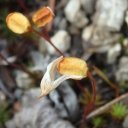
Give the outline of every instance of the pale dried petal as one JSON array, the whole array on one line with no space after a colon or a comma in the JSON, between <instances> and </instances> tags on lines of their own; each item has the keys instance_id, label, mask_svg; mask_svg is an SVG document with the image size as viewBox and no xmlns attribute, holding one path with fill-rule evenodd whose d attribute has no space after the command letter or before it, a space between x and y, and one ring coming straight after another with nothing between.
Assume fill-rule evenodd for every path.
<instances>
[{"instance_id":1,"label":"pale dried petal","mask_svg":"<svg viewBox=\"0 0 128 128\"><path fill-rule=\"evenodd\" d=\"M87 76L85 75L76 75L76 73L71 75L72 74L66 74L59 77L58 79L54 80L55 78L55 72L58 66L65 58L61 56L62 57L60 57L52 62L48 65L47 70L43 77L41 81L41 85L39 86L41 86L41 90L42 92L40 97L42 97L46 95L57 87L64 81L68 79L72 79L79 80L83 79L83 78ZM80 69L79 73L81 71Z\"/></svg>"},{"instance_id":2,"label":"pale dried petal","mask_svg":"<svg viewBox=\"0 0 128 128\"><path fill-rule=\"evenodd\" d=\"M58 86L64 81L68 79L72 79L79 80L83 79L85 76L81 76L71 75L62 75L62 76L58 78L58 79L54 81L55 88Z\"/></svg>"},{"instance_id":3,"label":"pale dried petal","mask_svg":"<svg viewBox=\"0 0 128 128\"><path fill-rule=\"evenodd\" d=\"M48 65L47 70L43 77L41 81L41 84L40 84L42 92L40 97L47 95L47 94L55 88L54 85L55 87L54 83L55 71L56 67L58 64L63 58L62 56L52 62Z\"/></svg>"}]
</instances>

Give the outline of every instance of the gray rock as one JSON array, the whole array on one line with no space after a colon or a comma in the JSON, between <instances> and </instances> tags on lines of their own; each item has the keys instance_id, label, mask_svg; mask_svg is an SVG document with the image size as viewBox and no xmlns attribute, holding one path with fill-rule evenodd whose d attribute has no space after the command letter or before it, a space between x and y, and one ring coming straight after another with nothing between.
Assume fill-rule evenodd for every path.
<instances>
[{"instance_id":1,"label":"gray rock","mask_svg":"<svg viewBox=\"0 0 128 128\"><path fill-rule=\"evenodd\" d=\"M68 28L70 33L71 34L75 35L80 34L80 30L75 26L71 24Z\"/></svg>"},{"instance_id":2,"label":"gray rock","mask_svg":"<svg viewBox=\"0 0 128 128\"><path fill-rule=\"evenodd\" d=\"M0 39L0 51L1 51L6 48L8 43L7 40L3 39Z\"/></svg>"},{"instance_id":3,"label":"gray rock","mask_svg":"<svg viewBox=\"0 0 128 128\"><path fill-rule=\"evenodd\" d=\"M69 34L64 30L59 30L51 39L51 40L55 46L63 52L65 52L70 48L70 44L71 38ZM46 43L47 49L50 54L57 54L58 53L48 42L47 44L47 40Z\"/></svg>"},{"instance_id":4,"label":"gray rock","mask_svg":"<svg viewBox=\"0 0 128 128\"><path fill-rule=\"evenodd\" d=\"M92 14L93 13L95 8L95 4L97 0L81 0L81 4L84 9L86 14Z\"/></svg>"},{"instance_id":5,"label":"gray rock","mask_svg":"<svg viewBox=\"0 0 128 128\"><path fill-rule=\"evenodd\" d=\"M107 55L107 62L110 64L114 63L119 55L120 55L121 51L121 45L118 43L117 43L114 45L108 50Z\"/></svg>"},{"instance_id":6,"label":"gray rock","mask_svg":"<svg viewBox=\"0 0 128 128\"><path fill-rule=\"evenodd\" d=\"M45 97L39 100L36 98L38 97L40 93L40 89L32 89L28 91L27 91L23 97L22 100L22 109L17 113L15 115L13 119L6 122L6 127L9 128L60 128L58 127L65 128L74 128L71 124L71 123L60 118L59 117L53 108L52 109L51 102Z\"/></svg>"},{"instance_id":7,"label":"gray rock","mask_svg":"<svg viewBox=\"0 0 128 128\"><path fill-rule=\"evenodd\" d=\"M45 42L45 39L41 37L40 39L39 37L39 51L44 54L47 50Z\"/></svg>"},{"instance_id":8,"label":"gray rock","mask_svg":"<svg viewBox=\"0 0 128 128\"><path fill-rule=\"evenodd\" d=\"M34 66L30 67L30 70L36 72L41 72L41 73L46 71L47 65L48 65L50 61L50 57L51 56L47 55L46 56L37 51L31 51L30 54L30 58L32 59L33 65Z\"/></svg>"},{"instance_id":9,"label":"gray rock","mask_svg":"<svg viewBox=\"0 0 128 128\"><path fill-rule=\"evenodd\" d=\"M56 16L54 20L54 26L58 31L58 29L61 30L66 30L68 23L67 25L67 21L65 17L64 19L62 16Z\"/></svg>"},{"instance_id":10,"label":"gray rock","mask_svg":"<svg viewBox=\"0 0 128 128\"><path fill-rule=\"evenodd\" d=\"M126 56L125 56L121 58L120 61L118 69L116 72L116 80L119 81L128 81L128 57Z\"/></svg>"},{"instance_id":11,"label":"gray rock","mask_svg":"<svg viewBox=\"0 0 128 128\"><path fill-rule=\"evenodd\" d=\"M67 21L64 17L63 20L62 18L59 24L59 29L62 30L66 30L67 26Z\"/></svg>"},{"instance_id":12,"label":"gray rock","mask_svg":"<svg viewBox=\"0 0 128 128\"><path fill-rule=\"evenodd\" d=\"M124 20L124 15L126 10L128 6L128 1L126 0L98 0L96 8L96 12L95 17L93 21L96 24L101 27L110 31L119 31L121 27Z\"/></svg>"},{"instance_id":13,"label":"gray rock","mask_svg":"<svg viewBox=\"0 0 128 128\"><path fill-rule=\"evenodd\" d=\"M73 20L72 24L78 28L82 28L86 26L88 23L89 22L83 11L79 10L81 11L78 11L76 15L74 20Z\"/></svg>"},{"instance_id":14,"label":"gray rock","mask_svg":"<svg viewBox=\"0 0 128 128\"><path fill-rule=\"evenodd\" d=\"M31 78L30 77L28 74L22 71L17 70L15 72L16 74L16 78L17 86L21 88L26 89L32 86L33 84L33 79Z\"/></svg>"},{"instance_id":15,"label":"gray rock","mask_svg":"<svg viewBox=\"0 0 128 128\"><path fill-rule=\"evenodd\" d=\"M122 126L123 124L123 128L128 128L128 116L126 116L124 120Z\"/></svg>"},{"instance_id":16,"label":"gray rock","mask_svg":"<svg viewBox=\"0 0 128 128\"><path fill-rule=\"evenodd\" d=\"M72 121L77 121L78 119L78 118L80 111L79 112L80 109L78 104L78 100L76 95L73 90L69 85L68 82L63 82L63 84L58 88L59 92L62 96L63 101L67 111L68 111L68 115Z\"/></svg>"},{"instance_id":17,"label":"gray rock","mask_svg":"<svg viewBox=\"0 0 128 128\"><path fill-rule=\"evenodd\" d=\"M58 114L62 117L65 118L69 118L73 121L77 121L79 116L80 111L79 113L79 111L78 100L76 96L76 95L72 89L69 85L68 82L63 82L61 86L59 86L57 90L54 91L49 95L51 100L53 101L55 105L55 109ZM62 101L59 100L62 99Z\"/></svg>"},{"instance_id":18,"label":"gray rock","mask_svg":"<svg viewBox=\"0 0 128 128\"><path fill-rule=\"evenodd\" d=\"M128 10L127 10L125 18L125 22L127 23L128 26Z\"/></svg>"}]
</instances>

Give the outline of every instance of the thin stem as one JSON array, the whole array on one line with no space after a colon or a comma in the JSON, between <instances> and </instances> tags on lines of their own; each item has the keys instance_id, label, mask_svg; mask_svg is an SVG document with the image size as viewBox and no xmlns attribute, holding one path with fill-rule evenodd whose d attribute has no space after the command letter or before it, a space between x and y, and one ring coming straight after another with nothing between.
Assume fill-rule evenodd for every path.
<instances>
[{"instance_id":1,"label":"thin stem","mask_svg":"<svg viewBox=\"0 0 128 128\"><path fill-rule=\"evenodd\" d=\"M123 99L126 99L127 101L128 97L128 93L126 93L122 95L113 100L108 103L93 111L87 116L87 119L89 119L93 117L101 114L108 110L112 105L116 103L121 101L122 100L126 101Z\"/></svg>"},{"instance_id":2,"label":"thin stem","mask_svg":"<svg viewBox=\"0 0 128 128\"><path fill-rule=\"evenodd\" d=\"M87 105L85 110L84 111L84 116L86 120L86 116L90 111L93 107L96 100L96 84L94 79L91 73L91 71L90 73L88 70L87 75L90 80L92 86L93 92L93 97L89 104Z\"/></svg>"},{"instance_id":3,"label":"thin stem","mask_svg":"<svg viewBox=\"0 0 128 128\"><path fill-rule=\"evenodd\" d=\"M77 86L82 93L85 93L84 87L82 86L80 82L76 80L77 81L75 81Z\"/></svg>"},{"instance_id":4,"label":"thin stem","mask_svg":"<svg viewBox=\"0 0 128 128\"><path fill-rule=\"evenodd\" d=\"M16 0L16 1L19 5L25 12L27 14L28 14L28 10L23 0Z\"/></svg>"},{"instance_id":5,"label":"thin stem","mask_svg":"<svg viewBox=\"0 0 128 128\"><path fill-rule=\"evenodd\" d=\"M114 84L114 83L109 80L109 79L98 67L94 66L93 67L94 69L97 74L98 75L112 88L115 92L116 97L120 96L119 95L119 91L118 86Z\"/></svg>"},{"instance_id":6,"label":"thin stem","mask_svg":"<svg viewBox=\"0 0 128 128\"><path fill-rule=\"evenodd\" d=\"M52 45L52 46L57 52L63 56L65 55L52 43L52 42L47 31L44 29L43 28L43 33L41 33L37 31L33 28L31 28L33 27L29 28L31 32L33 32L42 37L46 40L47 40L50 45Z\"/></svg>"}]
</instances>

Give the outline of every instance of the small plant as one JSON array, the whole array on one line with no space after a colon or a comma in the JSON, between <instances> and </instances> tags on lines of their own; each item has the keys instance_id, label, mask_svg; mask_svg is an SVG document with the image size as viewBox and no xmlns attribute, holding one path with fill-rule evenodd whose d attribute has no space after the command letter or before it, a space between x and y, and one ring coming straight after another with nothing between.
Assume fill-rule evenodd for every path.
<instances>
[{"instance_id":1,"label":"small plant","mask_svg":"<svg viewBox=\"0 0 128 128\"><path fill-rule=\"evenodd\" d=\"M100 127L104 125L103 124L105 123L105 121L102 117L96 117L92 119L93 127L94 128L102 128Z\"/></svg>"},{"instance_id":2,"label":"small plant","mask_svg":"<svg viewBox=\"0 0 128 128\"><path fill-rule=\"evenodd\" d=\"M83 92L80 98L80 102L85 105L87 105L90 101L92 98L92 94L89 90L85 88L84 91L85 89L84 94ZM104 104L104 102L101 98L100 94L97 94L96 97L95 105L98 106Z\"/></svg>"},{"instance_id":3,"label":"small plant","mask_svg":"<svg viewBox=\"0 0 128 128\"><path fill-rule=\"evenodd\" d=\"M113 105L110 111L111 116L115 118L116 119L120 120L124 118L128 112L128 107L122 103L117 103Z\"/></svg>"},{"instance_id":4,"label":"small plant","mask_svg":"<svg viewBox=\"0 0 128 128\"><path fill-rule=\"evenodd\" d=\"M8 110L6 110L6 105L1 104L0 107L0 126L1 126L10 118L10 114Z\"/></svg>"},{"instance_id":5,"label":"small plant","mask_svg":"<svg viewBox=\"0 0 128 128\"><path fill-rule=\"evenodd\" d=\"M45 28L46 25L53 20L54 14L50 8L48 7L42 7L33 14L32 19L32 20L34 24L34 28L33 25L26 16L21 13L17 12L13 12L8 15L6 19L7 27L15 33L20 34L29 33L33 32L39 36L43 37L44 39L48 41L49 44L53 46L53 48L62 56L52 62L47 66L47 70L42 79L41 82L40 87L41 85L41 96L39 97L42 97L46 95L60 85L61 82L68 79L80 80L86 77L88 77L90 80L92 87L93 91L93 95L87 107L88 108L84 110L84 115L88 114L88 113L92 108L94 105L95 100L96 98L96 94L95 81L92 76L90 71L89 70L87 63L83 60L79 58L73 57L65 57L64 53L61 52L52 42L48 33ZM55 72L57 68L58 73L63 76L61 76L56 80L54 80L55 76ZM41 28L43 29L38 29ZM36 30L35 28L36 26Z\"/></svg>"}]
</instances>

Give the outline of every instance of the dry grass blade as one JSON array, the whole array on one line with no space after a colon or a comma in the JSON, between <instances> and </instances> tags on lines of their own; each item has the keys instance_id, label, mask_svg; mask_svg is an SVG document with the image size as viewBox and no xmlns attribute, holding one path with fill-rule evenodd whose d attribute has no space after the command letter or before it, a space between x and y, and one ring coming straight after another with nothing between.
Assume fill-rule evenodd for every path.
<instances>
[{"instance_id":1,"label":"dry grass blade","mask_svg":"<svg viewBox=\"0 0 128 128\"><path fill-rule=\"evenodd\" d=\"M90 113L87 117L87 119L89 119L100 114L101 114L107 110L114 104L128 97L128 93L124 94L119 97L115 99L103 106L97 109Z\"/></svg>"},{"instance_id":2,"label":"dry grass blade","mask_svg":"<svg viewBox=\"0 0 128 128\"><path fill-rule=\"evenodd\" d=\"M119 95L119 91L117 87L117 85L116 85L109 80L108 78L98 67L94 66L93 67L94 69L97 74L106 82L109 86L115 90L115 93L117 97Z\"/></svg>"}]
</instances>

